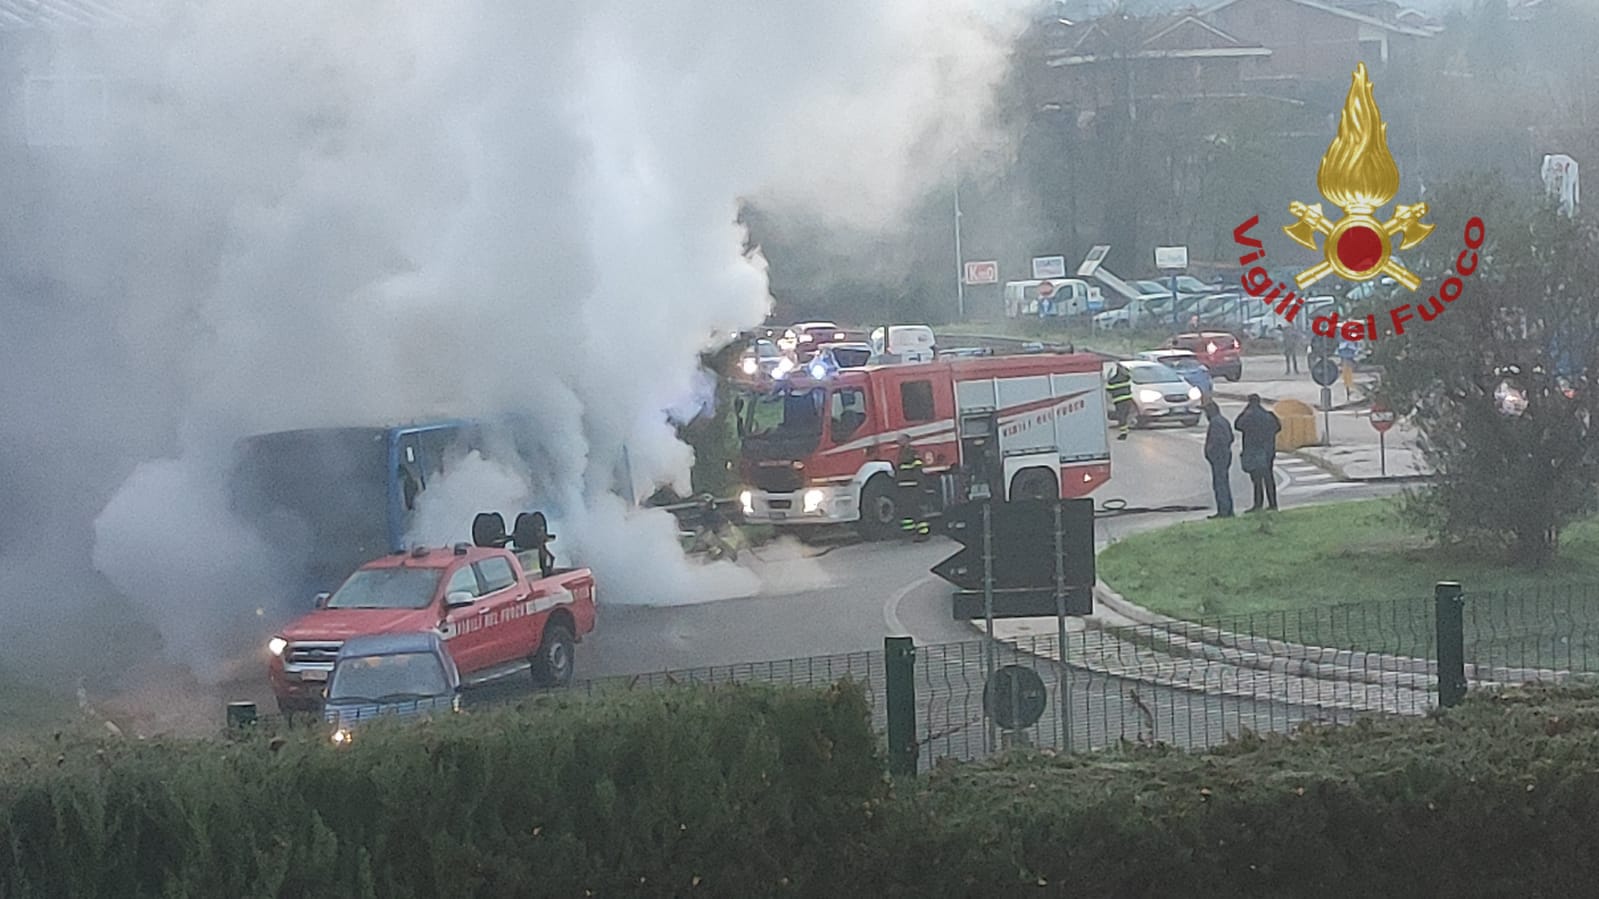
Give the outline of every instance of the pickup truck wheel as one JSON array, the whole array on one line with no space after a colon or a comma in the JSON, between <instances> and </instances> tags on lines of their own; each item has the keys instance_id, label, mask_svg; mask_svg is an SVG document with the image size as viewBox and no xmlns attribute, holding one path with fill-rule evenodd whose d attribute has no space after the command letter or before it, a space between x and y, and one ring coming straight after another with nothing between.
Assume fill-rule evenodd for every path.
<instances>
[{"instance_id":1,"label":"pickup truck wheel","mask_svg":"<svg viewBox=\"0 0 1599 899\"><path fill-rule=\"evenodd\" d=\"M531 661L533 677L537 685L547 687L569 687L574 679L575 642L571 632L565 624L551 624L544 632L542 643Z\"/></svg>"}]
</instances>

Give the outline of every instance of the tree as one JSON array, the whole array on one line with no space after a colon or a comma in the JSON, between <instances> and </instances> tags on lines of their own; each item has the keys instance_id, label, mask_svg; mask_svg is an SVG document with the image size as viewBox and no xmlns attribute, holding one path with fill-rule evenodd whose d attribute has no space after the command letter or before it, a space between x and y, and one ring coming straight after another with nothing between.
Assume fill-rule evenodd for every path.
<instances>
[{"instance_id":1,"label":"tree","mask_svg":"<svg viewBox=\"0 0 1599 899\"><path fill-rule=\"evenodd\" d=\"M1554 557L1561 527L1594 511L1599 493L1599 378L1599 304L1592 303L1592 291L1599 282L1599 223L1560 217L1550 205L1495 176L1450 182L1428 195L1439 226L1417 258L1428 291L1396 298L1397 309L1416 316L1374 344L1376 360L1384 368L1380 391L1401 410L1411 410L1421 436L1421 450L1439 476L1426 488L1410 496L1406 510L1441 539L1487 543L1508 552L1510 561L1535 567ZM1477 214L1487 224L1484 244L1474 252L1465 241L1468 220ZM1457 299L1444 303L1450 274L1456 274L1462 287ZM1436 306L1444 311L1426 322L1419 312Z\"/></svg>"}]
</instances>

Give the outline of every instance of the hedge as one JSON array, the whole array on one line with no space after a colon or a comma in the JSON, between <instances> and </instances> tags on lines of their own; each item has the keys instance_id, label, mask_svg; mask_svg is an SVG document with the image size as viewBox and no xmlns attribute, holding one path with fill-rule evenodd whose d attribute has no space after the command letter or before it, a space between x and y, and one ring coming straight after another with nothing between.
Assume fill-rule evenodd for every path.
<instances>
[{"instance_id":1,"label":"hedge","mask_svg":"<svg viewBox=\"0 0 1599 899\"><path fill-rule=\"evenodd\" d=\"M529 708L363 731L347 750L334 749L322 733L207 743L80 742L12 758L0 773L0 870L0 896L825 896L1516 896L1591 895L1599 870L1599 691L1533 687L1475 696L1459 709L1428 719L1377 719L1283 736L1251 737L1205 755L1155 748L1056 758L1033 755L989 763L943 766L930 776L889 785L860 689L844 684L825 692L679 689L590 700L540 701Z\"/></svg>"},{"instance_id":2,"label":"hedge","mask_svg":"<svg viewBox=\"0 0 1599 899\"><path fill-rule=\"evenodd\" d=\"M993 895L1028 886L1032 895L1115 897L1316 897L1387 896L1516 897L1596 895L1599 864L1599 693L1586 689L1527 688L1477 695L1460 708L1430 719L1364 719L1351 726L1309 729L1297 735L1250 738L1205 755L1157 749L1100 757L1013 759L1005 763L953 767L932 777L892 807L893 817L869 889L881 896ZM894 860L939 859L937 866L894 865Z\"/></svg>"},{"instance_id":3,"label":"hedge","mask_svg":"<svg viewBox=\"0 0 1599 899\"><path fill-rule=\"evenodd\" d=\"M808 882L834 863L838 841L866 842L887 785L864 695L847 684L823 693L755 689L673 690L538 703L536 709L453 716L456 720L372 726L341 750L320 730L233 743L133 742L71 745L45 756L11 760L0 785L0 896L142 897L455 896L763 894L783 882Z\"/></svg>"}]
</instances>

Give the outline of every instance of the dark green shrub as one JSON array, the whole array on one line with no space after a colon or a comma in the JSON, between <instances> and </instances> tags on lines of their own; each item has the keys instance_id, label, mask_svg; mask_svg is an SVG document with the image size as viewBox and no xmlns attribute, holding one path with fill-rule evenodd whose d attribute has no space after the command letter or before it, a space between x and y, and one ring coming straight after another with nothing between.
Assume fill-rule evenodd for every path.
<instances>
[{"instance_id":1,"label":"dark green shrub","mask_svg":"<svg viewBox=\"0 0 1599 899\"><path fill-rule=\"evenodd\" d=\"M60 760L13 765L0 793L0 896L483 896L676 894L699 887L714 895L755 895L787 882L802 885L830 866L840 841L863 841L873 825L869 812L887 790L864 698L856 687L843 686L823 693L739 688L622 694L602 701L542 700L533 711L510 710L419 724L370 727L348 749L336 750L321 731L296 734L274 750L265 737L239 743L141 743L70 746Z\"/></svg>"}]
</instances>

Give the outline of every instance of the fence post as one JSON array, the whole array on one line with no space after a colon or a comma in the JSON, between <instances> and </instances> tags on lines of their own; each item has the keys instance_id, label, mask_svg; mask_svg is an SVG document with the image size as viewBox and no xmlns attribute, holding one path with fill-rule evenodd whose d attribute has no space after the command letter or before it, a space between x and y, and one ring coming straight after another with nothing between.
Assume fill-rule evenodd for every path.
<instances>
[{"instance_id":1,"label":"fence post","mask_svg":"<svg viewBox=\"0 0 1599 899\"><path fill-rule=\"evenodd\" d=\"M256 723L257 717L256 705L251 702L229 702L226 708L226 719L229 729L244 727Z\"/></svg>"},{"instance_id":2,"label":"fence post","mask_svg":"<svg viewBox=\"0 0 1599 899\"><path fill-rule=\"evenodd\" d=\"M917 768L915 676L915 649L913 637L890 637L884 639L885 648L887 732L890 773L896 775L915 775Z\"/></svg>"},{"instance_id":3,"label":"fence post","mask_svg":"<svg viewBox=\"0 0 1599 899\"><path fill-rule=\"evenodd\" d=\"M1456 582L1438 582L1435 587L1435 601L1439 704L1445 708L1456 706L1464 699L1467 688L1465 673L1463 613L1464 602L1462 586Z\"/></svg>"}]
</instances>

